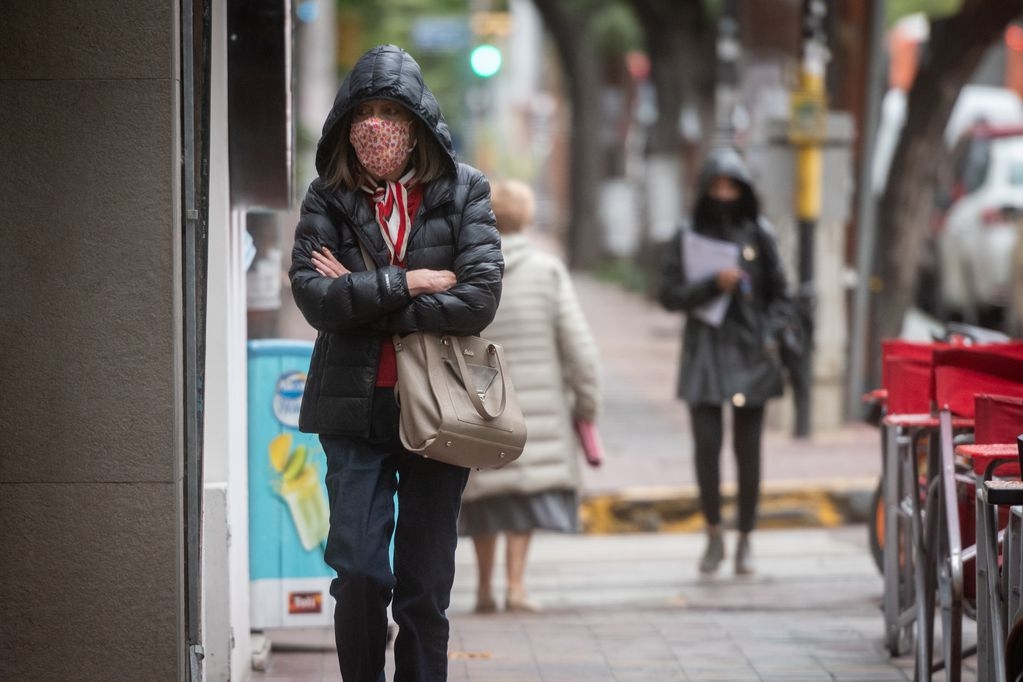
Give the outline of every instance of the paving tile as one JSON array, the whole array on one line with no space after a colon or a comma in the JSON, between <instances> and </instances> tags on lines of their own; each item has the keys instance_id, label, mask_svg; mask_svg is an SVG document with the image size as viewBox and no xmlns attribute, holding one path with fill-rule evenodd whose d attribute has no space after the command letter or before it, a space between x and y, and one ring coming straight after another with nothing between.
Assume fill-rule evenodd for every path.
<instances>
[{"instance_id":1,"label":"paving tile","mask_svg":"<svg viewBox=\"0 0 1023 682\"><path fill-rule=\"evenodd\" d=\"M496 679L501 676L510 675L517 675L519 680L526 680L539 679L539 669L535 662L480 660L469 661L466 667L469 679Z\"/></svg>"},{"instance_id":2,"label":"paving tile","mask_svg":"<svg viewBox=\"0 0 1023 682\"><path fill-rule=\"evenodd\" d=\"M749 669L737 668L694 668L686 667L683 672L689 680L698 681L716 682L720 681L737 682L741 682L754 681L759 682L760 678L755 672Z\"/></svg>"},{"instance_id":3,"label":"paving tile","mask_svg":"<svg viewBox=\"0 0 1023 682\"><path fill-rule=\"evenodd\" d=\"M651 664L624 668L616 666L612 668L613 678L619 682L629 681L634 682L649 682L653 680L661 681L674 680L685 680L689 678L679 666L659 666Z\"/></svg>"},{"instance_id":4,"label":"paving tile","mask_svg":"<svg viewBox=\"0 0 1023 682\"><path fill-rule=\"evenodd\" d=\"M538 669L544 682L548 682L552 679L616 679L612 669L599 659L586 661L562 661L550 663L540 663Z\"/></svg>"},{"instance_id":5,"label":"paving tile","mask_svg":"<svg viewBox=\"0 0 1023 682\"><path fill-rule=\"evenodd\" d=\"M269 668L270 675L281 676L290 675L294 677L314 675L321 676L324 668L322 653L316 652L295 652L285 656L272 656Z\"/></svg>"},{"instance_id":6,"label":"paving tile","mask_svg":"<svg viewBox=\"0 0 1023 682\"><path fill-rule=\"evenodd\" d=\"M653 535L641 537L536 535L532 549L529 581L544 587L533 592L547 603L548 595L559 594L563 606L525 617L506 613L486 618L466 611L450 613L452 652L489 652L491 659L450 660L449 680L480 682L558 682L696 680L739 682L826 680L886 682L912 679L912 660L889 658L883 648L881 614L877 607L881 586L875 567L849 561L845 569L819 574L815 557L840 563L851 549L866 552L863 526L826 530L760 533L758 548L765 556L793 553L808 559L784 564L770 579L754 583L725 582L642 582L633 588L639 597L632 603L620 601L615 589L607 592L613 599L600 601L602 583L620 585L633 577L628 563L603 563L594 556L631 557L661 565L687 541L698 548L699 538ZM462 590L471 606L474 574L456 576L456 591ZM975 664L968 660L963 669L963 682L976 682ZM670 604L681 590L691 601L689 607ZM339 675L323 663L322 679L337 682ZM458 562L472 561L471 547L459 548ZM313 673L292 682L320 682ZM272 673L252 675L253 682L269 680ZM586 576L587 590L576 590L581 576ZM281 657L299 653L273 653L275 667ZM389 651L387 673L394 671ZM321 662L333 652L319 652Z\"/></svg>"},{"instance_id":7,"label":"paving tile","mask_svg":"<svg viewBox=\"0 0 1023 682\"><path fill-rule=\"evenodd\" d=\"M831 671L834 680L838 682L903 682L907 679L902 673L888 669L874 669L851 673L846 673L838 671Z\"/></svg>"},{"instance_id":8,"label":"paving tile","mask_svg":"<svg viewBox=\"0 0 1023 682\"><path fill-rule=\"evenodd\" d=\"M616 681L615 676L609 671L590 672L582 671L578 673L567 672L562 674L549 674L544 672L542 678L542 682L588 682L604 680Z\"/></svg>"}]
</instances>

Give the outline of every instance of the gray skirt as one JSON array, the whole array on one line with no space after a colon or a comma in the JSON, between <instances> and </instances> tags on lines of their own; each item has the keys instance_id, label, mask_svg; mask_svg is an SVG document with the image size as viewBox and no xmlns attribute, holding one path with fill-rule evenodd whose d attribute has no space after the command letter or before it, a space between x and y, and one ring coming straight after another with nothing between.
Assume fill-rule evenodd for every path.
<instances>
[{"instance_id":1,"label":"gray skirt","mask_svg":"<svg viewBox=\"0 0 1023 682\"><path fill-rule=\"evenodd\" d=\"M458 525L459 534L465 536L541 530L564 532L578 532L579 528L577 494L573 489L543 491L535 494L504 494L490 496L462 503Z\"/></svg>"}]
</instances>

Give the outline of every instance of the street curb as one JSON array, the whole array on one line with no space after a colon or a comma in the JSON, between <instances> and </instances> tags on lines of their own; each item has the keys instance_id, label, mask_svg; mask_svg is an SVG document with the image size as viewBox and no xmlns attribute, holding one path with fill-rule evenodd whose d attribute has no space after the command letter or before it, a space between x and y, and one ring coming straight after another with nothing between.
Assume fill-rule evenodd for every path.
<instances>
[{"instance_id":1,"label":"street curb","mask_svg":"<svg viewBox=\"0 0 1023 682\"><path fill-rule=\"evenodd\" d=\"M815 528L867 522L870 517L870 506L877 483L877 478L854 479L799 480L766 482L762 483L758 514L758 528ZM583 493L580 511L583 532L593 534L648 532L696 532L704 528L696 486L633 488L610 492ZM724 485L722 489L722 515L726 526L733 526L736 513L735 485Z\"/></svg>"}]
</instances>

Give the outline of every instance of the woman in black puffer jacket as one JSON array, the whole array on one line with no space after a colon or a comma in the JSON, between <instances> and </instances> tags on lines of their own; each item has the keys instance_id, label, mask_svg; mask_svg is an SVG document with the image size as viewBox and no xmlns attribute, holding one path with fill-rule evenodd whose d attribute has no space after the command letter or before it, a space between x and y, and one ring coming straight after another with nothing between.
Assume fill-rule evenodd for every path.
<instances>
[{"instance_id":1,"label":"woman in black puffer jacket","mask_svg":"<svg viewBox=\"0 0 1023 682\"><path fill-rule=\"evenodd\" d=\"M330 589L336 600L335 633L342 676L348 682L376 682L383 679L389 601L399 630L395 645L395 680L429 681L446 679L448 624L445 613L453 580L457 516L469 470L430 460L403 450L398 435L398 410L395 400L396 365L391 335L422 331L477 335L494 318L500 297L503 262L485 177L478 170L457 162L438 103L424 83L418 64L399 47L378 46L363 55L344 81L324 125L316 156L317 176L306 193L296 234L290 274L294 298L307 321L318 330L300 415L300 430L318 433L326 455L330 526L324 559L338 574ZM392 528L395 532L394 568L392 573L388 553ZM400 511L395 530L393 497L397 492ZM368 270L363 254L376 265Z\"/></svg>"}]
</instances>

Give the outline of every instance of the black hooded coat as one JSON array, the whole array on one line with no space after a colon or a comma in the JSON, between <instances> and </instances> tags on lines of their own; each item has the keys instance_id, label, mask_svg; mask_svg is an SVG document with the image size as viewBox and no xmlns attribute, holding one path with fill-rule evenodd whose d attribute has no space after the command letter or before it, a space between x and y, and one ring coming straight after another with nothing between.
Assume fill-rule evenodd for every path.
<instances>
[{"instance_id":1,"label":"black hooded coat","mask_svg":"<svg viewBox=\"0 0 1023 682\"><path fill-rule=\"evenodd\" d=\"M748 276L748 286L734 291L721 325L715 327L692 315L687 315L679 374L678 397L692 405L731 402L737 406L758 406L783 393L783 370L777 341L778 331L789 319L791 304L784 271L772 229L759 214L759 205L746 168L738 154L731 150L719 150L711 154L701 171L692 224L683 224L675 237L666 247L659 296L662 305L669 310L689 312L722 294L714 276L689 282L684 268L682 233L687 230L715 239L730 241L738 245L740 266ZM707 193L711 183L718 176L727 176L738 184L741 194L731 220L722 220Z\"/></svg>"},{"instance_id":2,"label":"black hooded coat","mask_svg":"<svg viewBox=\"0 0 1023 682\"><path fill-rule=\"evenodd\" d=\"M343 82L325 123L315 156L318 175L307 190L297 227L289 275L295 300L306 320L318 331L300 412L299 430L324 434L369 435L372 398L376 382L381 338L422 330L463 335L477 334L492 321L499 303L503 270L500 240L490 206L490 185L481 172L456 160L447 126L414 58L394 45L383 45L366 52ZM430 131L450 170L445 176L428 184L410 230L405 261L407 269L453 270L458 283L446 292L411 297L406 281L406 270L390 264L380 227L364 191L331 190L325 179L337 141L350 130L351 113L359 102L371 99L388 99L404 105ZM351 273L337 278L322 277L311 263L311 251L326 246ZM368 272L359 245L363 246L377 268Z\"/></svg>"}]
</instances>

